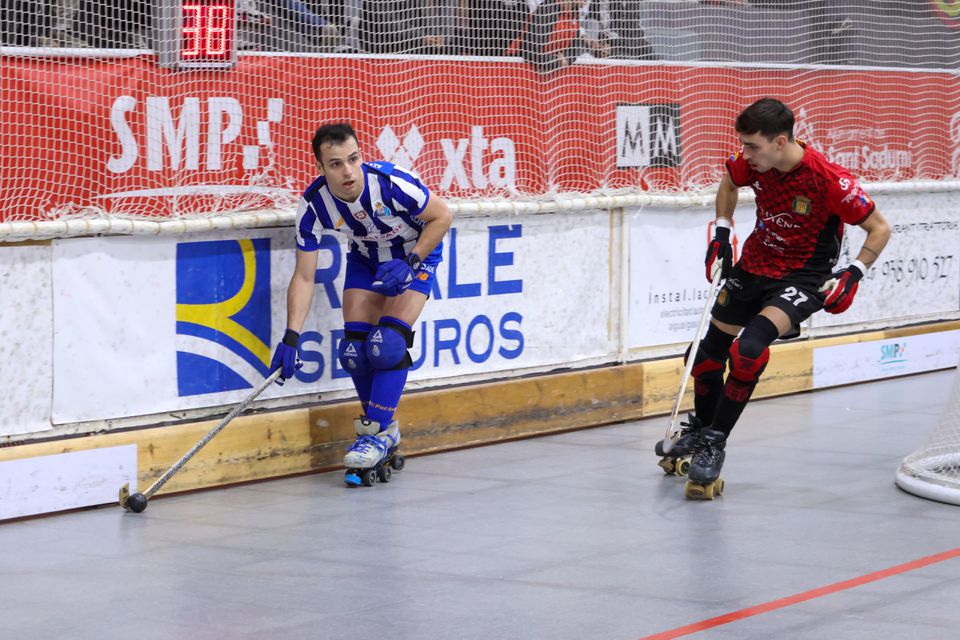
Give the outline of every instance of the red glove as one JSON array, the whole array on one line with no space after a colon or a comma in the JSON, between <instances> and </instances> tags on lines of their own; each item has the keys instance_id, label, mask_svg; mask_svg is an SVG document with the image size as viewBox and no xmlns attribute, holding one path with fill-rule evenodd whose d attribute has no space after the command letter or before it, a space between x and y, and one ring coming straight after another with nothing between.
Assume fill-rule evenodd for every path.
<instances>
[{"instance_id":1,"label":"red glove","mask_svg":"<svg viewBox=\"0 0 960 640\"><path fill-rule=\"evenodd\" d=\"M732 267L732 259L733 253L732 246L730 242L730 228L718 226L715 229L715 235L713 240L709 243L705 261L707 282L712 282L714 270L717 268L721 269L721 278L727 278Z\"/></svg>"},{"instance_id":2,"label":"red glove","mask_svg":"<svg viewBox=\"0 0 960 640\"><path fill-rule=\"evenodd\" d=\"M834 273L832 278L825 283L821 290L828 292L824 304L824 308L828 313L837 314L844 312L851 306L858 288L858 284L864 274L863 270L856 264L851 264L846 270Z\"/></svg>"}]
</instances>

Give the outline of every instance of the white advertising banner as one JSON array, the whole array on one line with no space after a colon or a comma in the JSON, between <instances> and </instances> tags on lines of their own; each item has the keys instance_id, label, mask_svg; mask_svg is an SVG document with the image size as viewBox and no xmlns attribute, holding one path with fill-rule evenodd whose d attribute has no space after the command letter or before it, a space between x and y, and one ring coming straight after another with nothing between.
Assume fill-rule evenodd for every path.
<instances>
[{"instance_id":1,"label":"white advertising banner","mask_svg":"<svg viewBox=\"0 0 960 640\"><path fill-rule=\"evenodd\" d=\"M294 268L295 251L290 228L204 235L187 239L144 238L74 239L54 242L55 355L57 364L54 383L53 421L57 424L173 411L238 402L267 374L271 355L286 326L286 288ZM616 353L616 337L611 334L611 226L608 212L586 212L573 216L540 216L462 219L446 238L433 294L415 328L412 380L430 381L472 374L488 375L532 367L568 364ZM321 243L313 305L300 339L304 365L295 379L264 392L264 398L353 388L337 359L337 343L342 334L342 288L345 266L344 246L330 236Z\"/></svg>"},{"instance_id":2,"label":"white advertising banner","mask_svg":"<svg viewBox=\"0 0 960 640\"><path fill-rule=\"evenodd\" d=\"M0 462L0 520L117 502L118 488L127 483L132 491L137 491L137 445L131 444Z\"/></svg>"},{"instance_id":3,"label":"white advertising banner","mask_svg":"<svg viewBox=\"0 0 960 640\"><path fill-rule=\"evenodd\" d=\"M906 318L960 312L960 198L955 194L924 194L908 193L882 196L877 199L878 207L890 223L893 232L887 247L860 286L853 306L843 314L816 313L809 322L811 328L849 326L888 320L890 325L904 324ZM631 214L629 267L630 289L628 348L635 349L691 341L704 305L708 287L702 265L707 245L713 234L713 210L696 208L692 209L645 209ZM738 259L741 245L752 231L755 223L755 205L739 206L735 214L734 253ZM867 234L860 227L846 226L839 264L845 266L855 257Z\"/></svg>"},{"instance_id":4,"label":"white advertising banner","mask_svg":"<svg viewBox=\"0 0 960 640\"><path fill-rule=\"evenodd\" d=\"M818 348L813 352L813 388L820 388L955 367L960 361L960 331L949 331L881 340Z\"/></svg>"},{"instance_id":5,"label":"white advertising banner","mask_svg":"<svg viewBox=\"0 0 960 640\"><path fill-rule=\"evenodd\" d=\"M812 327L831 327L886 320L903 325L903 319L960 311L960 197L956 194L901 194L876 198L878 208L892 228L891 238L880 257L871 267L859 287L853 305L843 314L817 313L811 320ZM839 263L843 268L855 259L866 237L866 232L859 228L847 226Z\"/></svg>"},{"instance_id":6,"label":"white advertising banner","mask_svg":"<svg viewBox=\"0 0 960 640\"><path fill-rule=\"evenodd\" d=\"M0 245L0 396L3 400L0 415L0 436L5 436L39 432L52 428L49 417L53 373L52 350L52 297L50 281L51 261L51 249L49 245Z\"/></svg>"},{"instance_id":7,"label":"white advertising banner","mask_svg":"<svg viewBox=\"0 0 960 640\"><path fill-rule=\"evenodd\" d=\"M635 349L669 344L690 342L694 336L699 319L707 302L709 287L705 273L704 260L708 244L713 235L714 211L703 208L679 209L657 209L649 208L630 213L630 253L629 262L630 286L628 348ZM754 207L738 207L735 217L749 234L754 222ZM732 237L736 259L738 255L742 241L735 227Z\"/></svg>"}]
</instances>

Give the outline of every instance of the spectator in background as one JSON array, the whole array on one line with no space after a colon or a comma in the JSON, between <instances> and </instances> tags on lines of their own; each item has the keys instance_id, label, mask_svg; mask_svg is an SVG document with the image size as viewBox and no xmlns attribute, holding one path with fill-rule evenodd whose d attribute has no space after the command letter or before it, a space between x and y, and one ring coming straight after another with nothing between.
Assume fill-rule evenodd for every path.
<instances>
[{"instance_id":1,"label":"spectator in background","mask_svg":"<svg viewBox=\"0 0 960 640\"><path fill-rule=\"evenodd\" d=\"M591 0L583 24L583 33L609 45L611 58L652 60L657 58L643 31L640 14L640 0Z\"/></svg>"},{"instance_id":2,"label":"spectator in background","mask_svg":"<svg viewBox=\"0 0 960 640\"><path fill-rule=\"evenodd\" d=\"M237 32L238 48L242 50L252 50L257 51L269 49L267 42L270 36L269 31L272 21L271 17L262 11L257 0L237 0L236 8L238 25Z\"/></svg>"},{"instance_id":3,"label":"spectator in background","mask_svg":"<svg viewBox=\"0 0 960 640\"><path fill-rule=\"evenodd\" d=\"M585 10L588 0L545 0L534 10L520 41L520 53L539 73L549 73L571 65L578 56L588 50L598 57L606 57L611 49L608 44L599 40L585 37L580 34L581 11Z\"/></svg>"},{"instance_id":4,"label":"spectator in background","mask_svg":"<svg viewBox=\"0 0 960 640\"><path fill-rule=\"evenodd\" d=\"M525 0L462 0L466 15L466 27L462 41L463 52L467 55L484 56L500 56L516 53L508 50L518 39L523 32L531 15Z\"/></svg>"},{"instance_id":5,"label":"spectator in background","mask_svg":"<svg viewBox=\"0 0 960 640\"><path fill-rule=\"evenodd\" d=\"M79 15L80 5L80 0L57 0L52 17L51 28L46 37L41 40L41 46L48 47L60 47L79 48L88 46L86 42L77 36L76 27L76 21Z\"/></svg>"},{"instance_id":6,"label":"spectator in background","mask_svg":"<svg viewBox=\"0 0 960 640\"><path fill-rule=\"evenodd\" d=\"M414 38L410 52L421 54L441 54L454 55L462 53L461 41L463 28L461 4L463 0L423 0L413 3L416 8L413 15L414 27Z\"/></svg>"},{"instance_id":7,"label":"spectator in background","mask_svg":"<svg viewBox=\"0 0 960 640\"><path fill-rule=\"evenodd\" d=\"M329 21L330 8L327 2L314 0L310 1L296 0L259 0L259 9L269 16L269 24L273 27L267 31L272 35L268 40L268 46L278 51L309 52L333 51L340 43L339 29Z\"/></svg>"}]
</instances>

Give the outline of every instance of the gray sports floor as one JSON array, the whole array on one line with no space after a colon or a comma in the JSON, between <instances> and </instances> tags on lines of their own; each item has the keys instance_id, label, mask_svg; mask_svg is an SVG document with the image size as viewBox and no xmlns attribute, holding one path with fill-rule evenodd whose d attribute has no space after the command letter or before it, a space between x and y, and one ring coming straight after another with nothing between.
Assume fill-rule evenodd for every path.
<instances>
[{"instance_id":1,"label":"gray sports floor","mask_svg":"<svg viewBox=\"0 0 960 640\"><path fill-rule=\"evenodd\" d=\"M663 418L411 459L389 485L352 489L343 487L341 471L153 500L144 514L125 514L116 506L0 525L0 639L289 639L637 639L861 576L960 547L960 508L924 500L899 491L891 480L900 457L916 448L937 420L955 374L950 371L757 402L749 406L728 447L725 494L715 502L685 502L680 479L662 476L651 449L666 425ZM960 557L913 570L684 636L696 638L787 638L956 639L960 633Z\"/></svg>"}]
</instances>

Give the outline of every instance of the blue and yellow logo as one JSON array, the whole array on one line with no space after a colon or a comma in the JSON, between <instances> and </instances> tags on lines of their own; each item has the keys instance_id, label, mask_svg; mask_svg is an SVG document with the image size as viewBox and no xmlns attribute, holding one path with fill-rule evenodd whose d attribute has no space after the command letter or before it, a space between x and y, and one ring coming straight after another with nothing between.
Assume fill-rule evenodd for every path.
<instances>
[{"instance_id":1,"label":"blue and yellow logo","mask_svg":"<svg viewBox=\"0 0 960 640\"><path fill-rule=\"evenodd\" d=\"M253 239L180 243L177 247L176 268L176 315L178 392L180 397L248 388L252 387L269 374L271 326L270 283L270 239Z\"/></svg>"}]
</instances>

